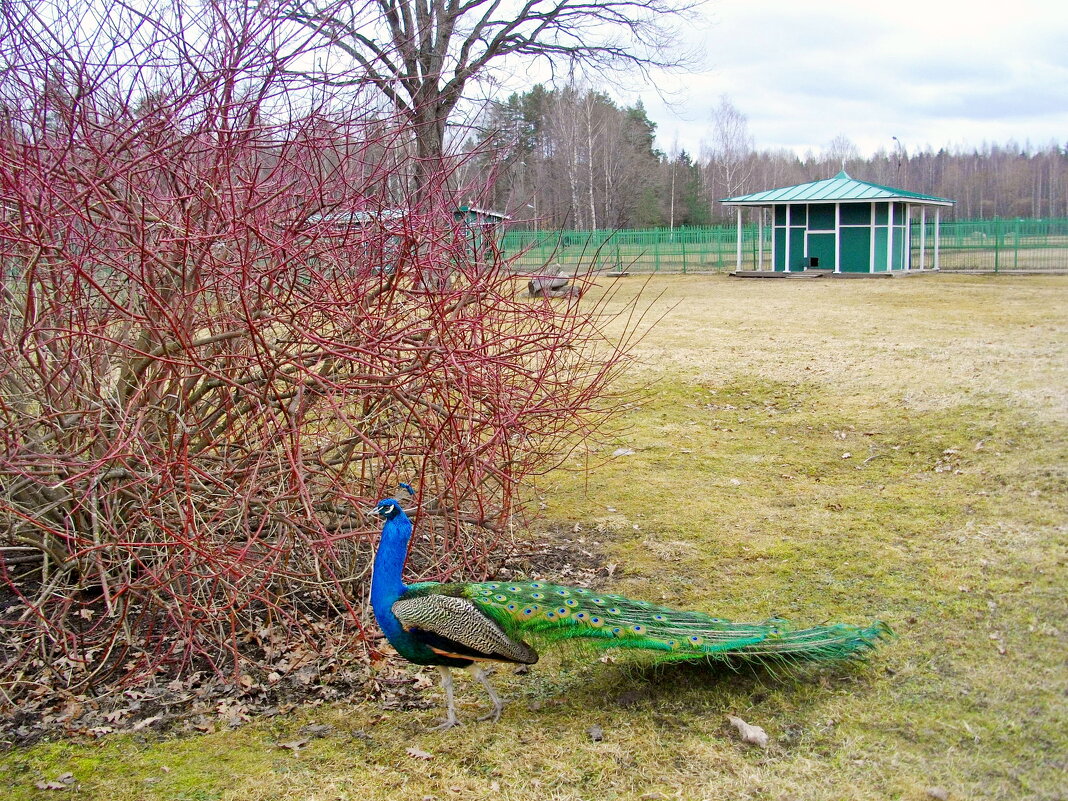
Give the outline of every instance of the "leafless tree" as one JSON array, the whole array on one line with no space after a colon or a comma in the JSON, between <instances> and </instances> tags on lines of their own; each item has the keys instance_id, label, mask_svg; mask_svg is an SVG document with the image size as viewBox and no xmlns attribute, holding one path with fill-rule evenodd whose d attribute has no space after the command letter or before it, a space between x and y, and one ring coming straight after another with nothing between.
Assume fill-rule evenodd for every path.
<instances>
[{"instance_id":1,"label":"leafless tree","mask_svg":"<svg viewBox=\"0 0 1068 801\"><path fill-rule=\"evenodd\" d=\"M473 80L518 66L515 59L539 61L569 76L585 67L605 70L673 68L690 61L672 27L703 0L279 0L287 17L308 27L363 68L366 79L404 116L414 135L419 168L417 175L421 182L434 171L443 154L447 122Z\"/></svg>"},{"instance_id":2,"label":"leafless tree","mask_svg":"<svg viewBox=\"0 0 1068 801\"><path fill-rule=\"evenodd\" d=\"M738 195L744 192L752 170L753 138L748 127L748 118L724 95L712 113L711 141L706 143L703 148L710 174L710 186L714 193L713 202L721 198Z\"/></svg>"},{"instance_id":3,"label":"leafless tree","mask_svg":"<svg viewBox=\"0 0 1068 801\"><path fill-rule=\"evenodd\" d=\"M845 134L837 134L824 148L820 156L829 168L846 169L847 162L859 160L860 154L855 144Z\"/></svg>"},{"instance_id":4,"label":"leafless tree","mask_svg":"<svg viewBox=\"0 0 1068 801\"><path fill-rule=\"evenodd\" d=\"M515 95L496 107L483 122L489 146L478 145L480 162L485 173L500 172L511 177L497 184L492 203L526 220L536 217L535 226L569 226L581 229L612 228L658 223L661 215L657 192L661 170L653 138L655 128L641 103L620 108L607 93L569 85L547 91L540 85L524 95Z\"/></svg>"}]
</instances>

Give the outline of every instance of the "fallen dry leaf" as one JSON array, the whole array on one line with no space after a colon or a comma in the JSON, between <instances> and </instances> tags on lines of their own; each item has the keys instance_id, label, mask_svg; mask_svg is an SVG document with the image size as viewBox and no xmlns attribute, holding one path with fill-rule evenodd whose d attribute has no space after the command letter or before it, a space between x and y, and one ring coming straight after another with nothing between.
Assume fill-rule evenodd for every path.
<instances>
[{"instance_id":1,"label":"fallen dry leaf","mask_svg":"<svg viewBox=\"0 0 1068 801\"><path fill-rule=\"evenodd\" d=\"M298 754L300 749L308 744L310 740L305 738L305 739L296 740L278 744L278 748L290 750L295 754Z\"/></svg>"},{"instance_id":2,"label":"fallen dry leaf","mask_svg":"<svg viewBox=\"0 0 1068 801\"><path fill-rule=\"evenodd\" d=\"M416 759L429 760L433 759L433 755L420 749L413 747L407 748L407 753L410 757Z\"/></svg>"},{"instance_id":3,"label":"fallen dry leaf","mask_svg":"<svg viewBox=\"0 0 1068 801\"><path fill-rule=\"evenodd\" d=\"M53 791L56 790L69 790L74 781L73 773L67 772L50 781L43 781L35 783L36 789Z\"/></svg>"},{"instance_id":4,"label":"fallen dry leaf","mask_svg":"<svg viewBox=\"0 0 1068 801\"><path fill-rule=\"evenodd\" d=\"M432 688L435 683L431 677L423 673L418 673L414 678L413 683L413 687L420 690Z\"/></svg>"},{"instance_id":5,"label":"fallen dry leaf","mask_svg":"<svg viewBox=\"0 0 1068 801\"><path fill-rule=\"evenodd\" d=\"M333 727L329 724L309 724L299 728L299 734L312 738L324 737L333 731Z\"/></svg>"},{"instance_id":6,"label":"fallen dry leaf","mask_svg":"<svg viewBox=\"0 0 1068 801\"><path fill-rule=\"evenodd\" d=\"M737 731L740 738L743 742L763 748L767 747L769 739L767 734L761 727L752 725L735 716L728 716L728 721Z\"/></svg>"},{"instance_id":7,"label":"fallen dry leaf","mask_svg":"<svg viewBox=\"0 0 1068 801\"><path fill-rule=\"evenodd\" d=\"M70 789L68 785L56 781L44 782L42 781L35 784L36 788L42 790L65 790Z\"/></svg>"}]
</instances>

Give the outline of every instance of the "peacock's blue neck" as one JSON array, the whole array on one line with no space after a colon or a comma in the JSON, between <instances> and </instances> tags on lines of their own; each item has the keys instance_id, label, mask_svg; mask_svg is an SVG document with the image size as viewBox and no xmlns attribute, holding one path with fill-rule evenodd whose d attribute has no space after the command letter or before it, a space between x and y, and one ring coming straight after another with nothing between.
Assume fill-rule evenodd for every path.
<instances>
[{"instance_id":1,"label":"peacock's blue neck","mask_svg":"<svg viewBox=\"0 0 1068 801\"><path fill-rule=\"evenodd\" d=\"M398 505L395 514L384 523L377 553L374 561L370 597L375 617L387 638L392 642L404 632L391 610L392 605L408 588L403 582L403 570L407 558L408 546L412 531L412 523Z\"/></svg>"}]
</instances>

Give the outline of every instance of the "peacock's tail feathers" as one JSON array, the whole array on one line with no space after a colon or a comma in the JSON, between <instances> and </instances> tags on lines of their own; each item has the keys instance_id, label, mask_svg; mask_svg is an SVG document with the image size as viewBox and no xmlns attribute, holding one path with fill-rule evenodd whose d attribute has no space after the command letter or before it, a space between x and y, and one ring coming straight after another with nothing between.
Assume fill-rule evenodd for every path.
<instances>
[{"instance_id":1,"label":"peacock's tail feathers","mask_svg":"<svg viewBox=\"0 0 1068 801\"><path fill-rule=\"evenodd\" d=\"M652 652L657 660L683 661L705 658L751 660L765 662L825 661L863 658L882 638L893 634L888 626L878 621L867 627L837 624L794 630L785 620L773 619L761 624L734 623L699 612L677 610L621 596L539 582L494 582L463 585L462 594L500 625L510 636L532 642L535 646L569 642L598 650L617 648Z\"/></svg>"}]
</instances>

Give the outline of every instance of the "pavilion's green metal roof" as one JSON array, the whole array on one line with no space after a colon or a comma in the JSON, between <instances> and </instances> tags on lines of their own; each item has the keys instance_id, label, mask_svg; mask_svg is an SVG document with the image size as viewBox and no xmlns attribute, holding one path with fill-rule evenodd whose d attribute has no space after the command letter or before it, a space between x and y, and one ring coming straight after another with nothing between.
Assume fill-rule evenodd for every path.
<instances>
[{"instance_id":1,"label":"pavilion's green metal roof","mask_svg":"<svg viewBox=\"0 0 1068 801\"><path fill-rule=\"evenodd\" d=\"M853 179L843 170L832 178L720 200L726 205L772 205L789 203L854 202L877 200L905 200L923 204L942 205L952 205L955 201L944 198L889 187Z\"/></svg>"}]
</instances>

